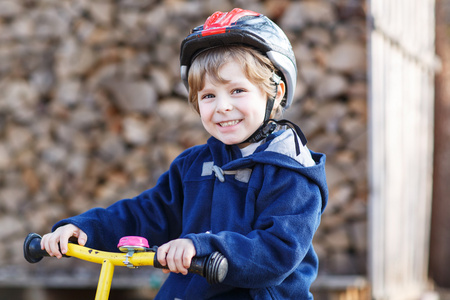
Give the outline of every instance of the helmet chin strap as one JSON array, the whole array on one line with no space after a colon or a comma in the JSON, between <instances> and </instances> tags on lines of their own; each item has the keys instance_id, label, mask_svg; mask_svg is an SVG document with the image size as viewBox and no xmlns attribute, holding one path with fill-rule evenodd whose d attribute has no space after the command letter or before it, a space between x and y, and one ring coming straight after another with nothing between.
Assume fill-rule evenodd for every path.
<instances>
[{"instance_id":1,"label":"helmet chin strap","mask_svg":"<svg viewBox=\"0 0 450 300\"><path fill-rule=\"evenodd\" d=\"M264 122L249 138L242 142L241 143L241 144L246 143L254 143L258 142L262 140L268 136L275 130L277 126L276 122L272 122L276 120L269 119L269 120L264 121Z\"/></svg>"},{"instance_id":2,"label":"helmet chin strap","mask_svg":"<svg viewBox=\"0 0 450 300\"><path fill-rule=\"evenodd\" d=\"M265 112L264 120L261 126L248 138L240 143L253 143L258 142L265 138L273 132L277 128L277 124L271 121L276 121L270 119L271 114L273 109L277 94L278 90L278 86L282 78L273 72L271 80L275 83L275 95L267 100Z\"/></svg>"},{"instance_id":3,"label":"helmet chin strap","mask_svg":"<svg viewBox=\"0 0 450 300\"><path fill-rule=\"evenodd\" d=\"M298 126L290 121L285 119L279 120L271 119L270 117L276 98L276 94L275 96L268 99L266 107L265 115L263 124L247 139L241 143L255 143L261 141L275 131L276 127L280 125L289 127L294 133L294 135L297 157L300 153L300 146L298 140L296 136L298 136L303 146L305 146L307 142L306 137ZM276 92L278 91L278 86L281 79L279 76L273 73L272 79L275 84Z\"/></svg>"},{"instance_id":4,"label":"helmet chin strap","mask_svg":"<svg viewBox=\"0 0 450 300\"><path fill-rule=\"evenodd\" d=\"M250 136L247 140L241 143L253 143L258 142L270 135L276 128L278 126L286 126L290 128L294 133L294 143L296 148L296 152L297 156L300 155L300 147L298 139L299 138L303 146L305 146L307 142L307 139L302 131L297 125L290 121L285 119L279 120L271 119L267 119L259 128L255 133Z\"/></svg>"}]
</instances>

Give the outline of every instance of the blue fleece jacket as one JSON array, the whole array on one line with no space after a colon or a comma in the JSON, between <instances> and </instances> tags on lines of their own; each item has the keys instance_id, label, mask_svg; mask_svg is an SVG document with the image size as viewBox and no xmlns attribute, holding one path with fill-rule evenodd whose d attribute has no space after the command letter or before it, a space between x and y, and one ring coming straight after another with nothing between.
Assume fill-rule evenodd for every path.
<instances>
[{"instance_id":1,"label":"blue fleece jacket","mask_svg":"<svg viewBox=\"0 0 450 300\"><path fill-rule=\"evenodd\" d=\"M159 178L156 186L131 199L121 200L107 208L94 208L80 215L58 222L53 229L68 223L76 225L89 236L86 246L107 251L117 251L117 244L121 236L134 235L146 237L151 245L159 245L180 237L192 239L198 256L206 256L217 250L228 258L229 270L223 283L210 285L199 275L185 275L171 273L159 292L156 299L313 299L309 289L317 274L318 260L312 245L313 236L319 224L328 196L325 175L325 155L309 151L306 147L302 147L300 155L295 152L292 130L280 130L271 135L251 155L243 157L238 146L227 146L212 136L205 145L192 147L181 154L171 164L170 169Z\"/></svg>"}]
</instances>

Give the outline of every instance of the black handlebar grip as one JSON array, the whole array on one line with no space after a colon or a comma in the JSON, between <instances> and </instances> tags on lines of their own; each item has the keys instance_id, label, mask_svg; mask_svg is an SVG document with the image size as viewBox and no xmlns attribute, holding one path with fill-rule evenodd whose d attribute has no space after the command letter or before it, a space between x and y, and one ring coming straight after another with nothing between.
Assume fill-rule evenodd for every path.
<instances>
[{"instance_id":1,"label":"black handlebar grip","mask_svg":"<svg viewBox=\"0 0 450 300\"><path fill-rule=\"evenodd\" d=\"M225 278L227 274L228 270L228 262L225 256L218 252L214 252L208 256L202 257L193 257L191 262L191 266L188 268L188 272L200 275L207 279L208 283L213 284L221 283ZM155 253L153 265L156 268L168 269L167 267L163 267L157 259L156 251Z\"/></svg>"},{"instance_id":2,"label":"black handlebar grip","mask_svg":"<svg viewBox=\"0 0 450 300\"><path fill-rule=\"evenodd\" d=\"M26 238L23 246L24 258L30 263L36 263L40 261L44 256L49 256L49 255L46 251L41 249L41 245L40 244L41 240L41 236L35 233L30 233Z\"/></svg>"}]
</instances>

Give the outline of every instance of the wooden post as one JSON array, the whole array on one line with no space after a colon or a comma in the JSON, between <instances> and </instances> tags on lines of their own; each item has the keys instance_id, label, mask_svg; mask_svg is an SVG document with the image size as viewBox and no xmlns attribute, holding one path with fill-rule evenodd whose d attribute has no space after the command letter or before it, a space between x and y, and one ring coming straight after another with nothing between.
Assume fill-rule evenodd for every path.
<instances>
[{"instance_id":1,"label":"wooden post","mask_svg":"<svg viewBox=\"0 0 450 300\"><path fill-rule=\"evenodd\" d=\"M436 0L436 51L442 62L442 70L437 74L436 81L435 128L435 140L433 194L432 219L432 226L430 244L430 274L438 286L450 288L450 190L450 84L450 0Z\"/></svg>"},{"instance_id":2,"label":"wooden post","mask_svg":"<svg viewBox=\"0 0 450 300\"><path fill-rule=\"evenodd\" d=\"M369 268L372 293L372 298L377 300L386 299L392 300L419 299L427 289L432 173L433 131L435 52L434 47L434 0L369 0L369 96L369 203L370 263Z\"/></svg>"}]
</instances>

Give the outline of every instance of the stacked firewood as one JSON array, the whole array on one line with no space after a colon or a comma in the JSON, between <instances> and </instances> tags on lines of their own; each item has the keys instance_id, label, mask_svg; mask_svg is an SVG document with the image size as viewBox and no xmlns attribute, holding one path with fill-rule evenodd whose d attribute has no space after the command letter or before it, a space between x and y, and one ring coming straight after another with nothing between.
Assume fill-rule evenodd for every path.
<instances>
[{"instance_id":1,"label":"stacked firewood","mask_svg":"<svg viewBox=\"0 0 450 300\"><path fill-rule=\"evenodd\" d=\"M367 230L367 119L366 36L364 0L266 1L189 1L120 0L116 1L2 0L0 4L0 237L0 265L16 264L26 268L20 249L24 238L29 231L46 233L58 219L80 213L92 207L109 205L122 198L131 197L152 186L177 155L188 147L205 142L208 137L195 111L187 105L187 93L179 76L179 45L190 29L200 24L215 10L228 11L235 7L242 7L264 13L278 23L288 34L296 54L299 74L294 105L285 116L300 125L307 137L310 150L327 153L327 176L330 192L330 201L315 239L315 246L321 260L321 272L332 274L364 274L366 266Z\"/></svg>"}]
</instances>

